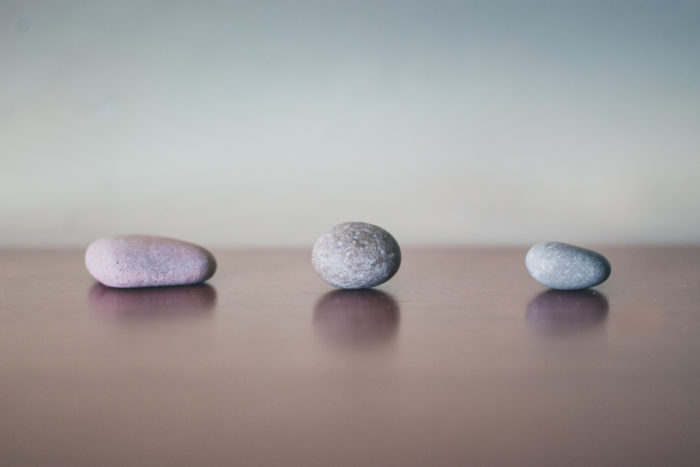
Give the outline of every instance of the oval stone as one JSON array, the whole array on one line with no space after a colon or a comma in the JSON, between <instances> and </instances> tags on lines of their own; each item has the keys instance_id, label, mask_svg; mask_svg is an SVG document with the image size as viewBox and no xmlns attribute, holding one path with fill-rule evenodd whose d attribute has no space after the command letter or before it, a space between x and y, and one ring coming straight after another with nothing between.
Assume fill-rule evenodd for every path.
<instances>
[{"instance_id":1,"label":"oval stone","mask_svg":"<svg viewBox=\"0 0 700 467\"><path fill-rule=\"evenodd\" d=\"M86 266L91 275L99 282L110 287L124 288L185 285L202 282L212 277L216 269L216 262L214 256L204 248L188 242L169 238L141 235L121 235L98 239L88 247L85 257Z\"/></svg>"},{"instance_id":2,"label":"oval stone","mask_svg":"<svg viewBox=\"0 0 700 467\"><path fill-rule=\"evenodd\" d=\"M387 281L398 271L401 260L400 248L394 237L385 230L375 225L361 222L349 222L337 225L317 240L312 250L312 264L317 273L327 282L336 287L347 289L357 289L373 287Z\"/></svg>"},{"instance_id":3,"label":"oval stone","mask_svg":"<svg viewBox=\"0 0 700 467\"><path fill-rule=\"evenodd\" d=\"M580 290L598 285L606 280L612 271L609 261L601 254L591 250L559 242L542 242L533 246L526 255L526 267L533 278L542 284L553 289L562 290Z\"/></svg>"}]
</instances>

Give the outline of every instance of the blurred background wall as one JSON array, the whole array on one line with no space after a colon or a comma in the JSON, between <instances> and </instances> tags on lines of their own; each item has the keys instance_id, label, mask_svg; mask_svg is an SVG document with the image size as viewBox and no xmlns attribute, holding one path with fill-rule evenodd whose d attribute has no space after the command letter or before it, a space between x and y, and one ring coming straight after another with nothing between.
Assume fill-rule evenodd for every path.
<instances>
[{"instance_id":1,"label":"blurred background wall","mask_svg":"<svg viewBox=\"0 0 700 467\"><path fill-rule=\"evenodd\" d=\"M700 243L700 1L477 1L279 1L222 2L206 1L0 1L0 246L83 246L99 236L116 233L151 233L179 237L212 246L310 245L328 227L345 220L364 220L384 226L403 244L523 244L544 239L586 243Z\"/></svg>"}]
</instances>

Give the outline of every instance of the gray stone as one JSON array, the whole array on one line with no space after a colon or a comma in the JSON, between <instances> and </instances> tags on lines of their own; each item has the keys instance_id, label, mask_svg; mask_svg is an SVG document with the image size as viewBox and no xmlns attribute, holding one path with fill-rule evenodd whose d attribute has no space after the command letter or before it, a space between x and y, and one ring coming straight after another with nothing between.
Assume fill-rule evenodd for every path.
<instances>
[{"instance_id":1,"label":"gray stone","mask_svg":"<svg viewBox=\"0 0 700 467\"><path fill-rule=\"evenodd\" d=\"M95 279L106 286L121 288L185 285L202 282L210 278L216 270L216 262L213 255L207 250L197 245L179 240L161 237L140 235L122 235L98 239L87 248L85 259L87 269Z\"/></svg>"},{"instance_id":2,"label":"gray stone","mask_svg":"<svg viewBox=\"0 0 700 467\"><path fill-rule=\"evenodd\" d=\"M378 226L361 222L349 222L337 225L317 240L313 248L312 257L313 267L324 280L333 286L346 289L357 289L373 287L387 281L398 271L401 260L401 255L399 246L395 239L386 231Z\"/></svg>"},{"instance_id":3,"label":"gray stone","mask_svg":"<svg viewBox=\"0 0 700 467\"><path fill-rule=\"evenodd\" d=\"M610 264L606 258L597 252L568 244L556 242L542 242L533 246L526 255L526 266L532 277L542 284L553 289L562 290L577 290L596 286L603 282L609 277L611 270Z\"/></svg>"}]
</instances>

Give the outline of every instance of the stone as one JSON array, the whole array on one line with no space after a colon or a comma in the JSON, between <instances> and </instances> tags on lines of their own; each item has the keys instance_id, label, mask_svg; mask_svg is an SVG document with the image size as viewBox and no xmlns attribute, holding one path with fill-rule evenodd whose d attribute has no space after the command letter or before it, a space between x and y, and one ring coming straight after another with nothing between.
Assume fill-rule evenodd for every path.
<instances>
[{"instance_id":1,"label":"stone","mask_svg":"<svg viewBox=\"0 0 700 467\"><path fill-rule=\"evenodd\" d=\"M605 281L611 273L611 267L609 261L600 253L580 247L558 242L542 242L535 245L528 251L525 262L528 270L532 277L542 284L553 289L562 290L577 290L584 289L598 285Z\"/></svg>"},{"instance_id":2,"label":"stone","mask_svg":"<svg viewBox=\"0 0 700 467\"><path fill-rule=\"evenodd\" d=\"M212 277L216 269L215 257L207 250L197 245L179 240L163 237L140 235L121 235L98 239L88 247L85 257L86 266L91 275L102 284L110 287L123 288L186 285L203 282Z\"/></svg>"},{"instance_id":3,"label":"stone","mask_svg":"<svg viewBox=\"0 0 700 467\"><path fill-rule=\"evenodd\" d=\"M327 282L336 287L346 289L359 289L373 287L387 281L397 273L401 260L401 254L399 246L395 239L385 230L375 225L361 222L348 222L337 225L319 238L314 245L312 253L312 264L317 273Z\"/></svg>"}]
</instances>

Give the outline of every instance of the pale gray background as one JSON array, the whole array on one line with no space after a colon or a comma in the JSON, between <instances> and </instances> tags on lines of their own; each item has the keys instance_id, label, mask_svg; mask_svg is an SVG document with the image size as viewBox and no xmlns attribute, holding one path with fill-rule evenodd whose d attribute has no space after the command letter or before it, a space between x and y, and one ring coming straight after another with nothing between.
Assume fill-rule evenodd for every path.
<instances>
[{"instance_id":1,"label":"pale gray background","mask_svg":"<svg viewBox=\"0 0 700 467\"><path fill-rule=\"evenodd\" d=\"M700 243L700 2L694 1L342 2L0 1L0 246L83 246L99 236L120 232L151 233L184 238L210 246L309 245L332 224L347 220L364 220L386 226L402 244L522 244L545 239L584 243Z\"/></svg>"}]
</instances>

